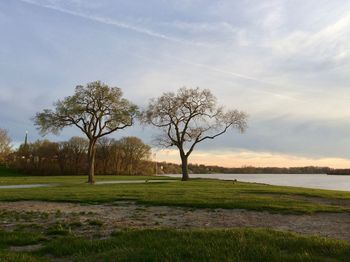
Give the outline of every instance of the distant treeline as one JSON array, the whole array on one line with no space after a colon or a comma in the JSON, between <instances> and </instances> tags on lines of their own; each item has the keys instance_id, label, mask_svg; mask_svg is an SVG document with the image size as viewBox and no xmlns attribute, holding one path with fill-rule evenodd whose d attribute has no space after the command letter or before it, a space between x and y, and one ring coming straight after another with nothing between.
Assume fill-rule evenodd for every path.
<instances>
[{"instance_id":1,"label":"distant treeline","mask_svg":"<svg viewBox=\"0 0 350 262\"><path fill-rule=\"evenodd\" d=\"M28 174L37 175L85 175L88 171L88 140L80 137L73 137L67 141L55 142L47 140L38 140L32 143L28 143L27 140L17 149L11 151L9 146L7 151L3 150L0 159L0 165L5 165ZM98 175L129 175L182 174L181 165L172 163L162 162L155 163L151 159L151 147L136 137L125 137L119 140L104 137L99 139L96 148L95 173ZM317 174L321 173L340 174L350 174L350 169L334 169L327 167L318 167L314 166L282 168L276 167L257 167L247 166L231 168L208 165L188 164L189 173L198 174L211 174L215 173L240 174L280 174L284 173L291 174Z\"/></svg>"},{"instance_id":2,"label":"distant treeline","mask_svg":"<svg viewBox=\"0 0 350 262\"><path fill-rule=\"evenodd\" d=\"M333 169L329 172L328 173L328 174L333 175L350 175L350 169Z\"/></svg>"},{"instance_id":3,"label":"distant treeline","mask_svg":"<svg viewBox=\"0 0 350 262\"><path fill-rule=\"evenodd\" d=\"M18 150L9 155L6 162L7 166L11 167L29 174L38 175L86 175L88 168L88 160L87 156L88 148L88 141L80 137L72 137L70 140L61 142L54 142L47 140L39 140L33 143L25 143L20 146ZM151 152L151 148L136 137L125 137L119 140L104 138L99 139L96 148L96 161L95 170L96 174L113 175L151 175L155 173L155 164L150 161Z\"/></svg>"},{"instance_id":4,"label":"distant treeline","mask_svg":"<svg viewBox=\"0 0 350 262\"><path fill-rule=\"evenodd\" d=\"M194 164L189 164L188 168L190 173L197 174L227 173L228 174L247 174L251 173L258 174L283 174L281 173L290 174L313 174L328 173L335 170L328 167L314 167L316 166L298 167L283 168L275 167L257 167L247 166L236 168L229 168L217 166L198 165ZM181 173L181 166L175 164L163 162L163 163L158 164L162 167L160 172L167 174L176 173Z\"/></svg>"}]
</instances>

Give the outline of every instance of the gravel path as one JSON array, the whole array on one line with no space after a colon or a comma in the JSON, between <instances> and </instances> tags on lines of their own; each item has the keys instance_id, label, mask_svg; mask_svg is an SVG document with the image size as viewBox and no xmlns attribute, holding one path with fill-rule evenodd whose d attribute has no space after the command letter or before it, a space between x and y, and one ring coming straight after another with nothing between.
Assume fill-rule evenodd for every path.
<instances>
[{"instance_id":1,"label":"gravel path","mask_svg":"<svg viewBox=\"0 0 350 262\"><path fill-rule=\"evenodd\" d=\"M27 222L45 225L55 224L59 219L62 223L68 224L78 219L83 224L90 220L98 220L103 222L103 226L98 229L100 234L107 235L116 230L124 228L154 228L158 227L177 228L219 228L242 227L260 227L291 231L311 235L317 235L346 240L350 242L350 213L318 213L310 215L274 214L266 212L261 212L233 209L196 209L176 207L156 206L146 206L138 205L133 202L120 201L113 204L97 205L86 205L75 203L66 203L31 201L20 201L18 202L0 202L0 211L29 212L36 212L50 214L45 218L39 215L36 219ZM0 228L10 228L15 226L17 222L10 219L2 219L0 222ZM83 226L78 233L85 235L88 234L93 234L96 228ZM54 215L59 211L60 216Z\"/></svg>"},{"instance_id":2,"label":"gravel path","mask_svg":"<svg viewBox=\"0 0 350 262\"><path fill-rule=\"evenodd\" d=\"M10 189L14 188L12 189L27 188L33 188L44 187L57 186L57 184L26 184L22 185L4 185L0 186L0 189Z\"/></svg>"},{"instance_id":3,"label":"gravel path","mask_svg":"<svg viewBox=\"0 0 350 262\"><path fill-rule=\"evenodd\" d=\"M101 181L95 182L95 185L112 184L130 184L149 183L163 183L174 182L178 182L178 180L161 180L152 179L148 180L123 180L105 181ZM26 188L30 188L47 187L58 186L61 184L24 184L22 185L0 185L0 189L15 189Z\"/></svg>"}]
</instances>

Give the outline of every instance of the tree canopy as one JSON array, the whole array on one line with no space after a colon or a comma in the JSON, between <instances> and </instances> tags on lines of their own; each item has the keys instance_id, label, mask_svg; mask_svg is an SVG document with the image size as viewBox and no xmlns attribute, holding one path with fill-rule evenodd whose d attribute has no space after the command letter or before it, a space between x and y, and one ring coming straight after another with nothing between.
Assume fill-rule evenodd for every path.
<instances>
[{"instance_id":1,"label":"tree canopy","mask_svg":"<svg viewBox=\"0 0 350 262\"><path fill-rule=\"evenodd\" d=\"M11 150L11 139L8 134L7 130L0 128L0 164L1 164L5 163L6 157L10 154Z\"/></svg>"},{"instance_id":2,"label":"tree canopy","mask_svg":"<svg viewBox=\"0 0 350 262\"><path fill-rule=\"evenodd\" d=\"M98 138L110 134L115 131L132 125L137 112L137 106L122 97L122 92L120 88L108 86L99 81L95 81L87 84L86 86L78 85L75 89L75 94L67 97L54 103L55 109L45 109L41 112L36 114L35 123L39 128L42 134L52 133L57 134L64 128L68 126L76 126L89 138Z\"/></svg>"},{"instance_id":3,"label":"tree canopy","mask_svg":"<svg viewBox=\"0 0 350 262\"><path fill-rule=\"evenodd\" d=\"M111 87L99 81L95 81L87 84L86 86L78 85L75 89L75 94L58 101L54 104L55 109L45 109L41 112L36 114L34 121L42 134L52 133L57 134L64 128L70 126L76 126L85 134L89 141L88 155L90 164L89 173L89 182L94 183L94 163L95 159L96 143L99 138L110 134L116 131L133 125L134 120L138 113L137 106L133 104L126 99L122 97L122 92L120 88L115 87Z\"/></svg>"},{"instance_id":4,"label":"tree canopy","mask_svg":"<svg viewBox=\"0 0 350 262\"><path fill-rule=\"evenodd\" d=\"M205 140L213 139L223 134L230 128L234 128L242 132L247 128L247 114L241 111L235 110L225 110L223 106L218 106L216 97L207 89L202 90L198 88L184 88L178 90L176 93L172 92L165 93L161 96L151 100L147 108L142 114L142 118L145 123L150 124L160 129L161 133L157 136L156 140L159 145L166 147L176 146L179 150L180 156L182 161L183 173L183 180L188 180L187 160L197 144Z\"/></svg>"}]
</instances>

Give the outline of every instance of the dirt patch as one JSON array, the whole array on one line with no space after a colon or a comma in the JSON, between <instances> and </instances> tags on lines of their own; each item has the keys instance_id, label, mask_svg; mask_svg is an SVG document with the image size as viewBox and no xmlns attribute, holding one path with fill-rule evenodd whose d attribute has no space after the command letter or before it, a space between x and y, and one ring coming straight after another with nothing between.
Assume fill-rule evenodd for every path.
<instances>
[{"instance_id":1,"label":"dirt patch","mask_svg":"<svg viewBox=\"0 0 350 262\"><path fill-rule=\"evenodd\" d=\"M36 251L42 248L42 244L35 244L37 245L33 245L17 246L12 246L8 249L11 251L18 252L31 252Z\"/></svg>"},{"instance_id":2,"label":"dirt patch","mask_svg":"<svg viewBox=\"0 0 350 262\"><path fill-rule=\"evenodd\" d=\"M266 196L276 198L278 197L282 199L286 199L304 201L318 204L327 205L332 205L346 208L350 208L350 200L344 199L337 199L325 198L314 196L293 195L285 194L281 194L261 193L257 193L262 196Z\"/></svg>"},{"instance_id":3,"label":"dirt patch","mask_svg":"<svg viewBox=\"0 0 350 262\"><path fill-rule=\"evenodd\" d=\"M0 208L3 218L0 222L0 229L12 229L19 225L24 226L28 224L31 228L34 223L46 229L58 223L69 227L72 232L79 235L105 237L114 231L126 228L155 228L159 227L176 228L219 228L242 227L261 227L291 231L311 235L318 235L350 241L350 213L318 213L310 215L273 214L266 212L260 212L232 209L196 209L176 207L156 206L146 206L138 205L133 202L120 201L112 204L88 205L73 203L65 203L30 201L20 201L18 202L0 202ZM18 214L31 214L23 217L15 217L11 212Z\"/></svg>"},{"instance_id":4,"label":"dirt patch","mask_svg":"<svg viewBox=\"0 0 350 262\"><path fill-rule=\"evenodd\" d=\"M296 195L288 195L288 198L291 199L298 200L307 201L319 204L333 205L348 208L350 208L350 200L342 199L331 199L319 197L304 196Z\"/></svg>"}]
</instances>

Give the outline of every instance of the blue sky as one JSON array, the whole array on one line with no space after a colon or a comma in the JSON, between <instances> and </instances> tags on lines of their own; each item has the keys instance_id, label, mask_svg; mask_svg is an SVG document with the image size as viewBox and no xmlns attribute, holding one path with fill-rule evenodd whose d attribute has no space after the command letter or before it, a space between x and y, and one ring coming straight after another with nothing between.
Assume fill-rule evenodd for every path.
<instances>
[{"instance_id":1,"label":"blue sky","mask_svg":"<svg viewBox=\"0 0 350 262\"><path fill-rule=\"evenodd\" d=\"M38 111L51 106L54 101L72 93L75 85L97 80L122 88L126 97L142 107L149 98L183 86L209 88L225 106L244 110L250 115L248 132L243 135L231 132L214 141L202 144L192 158L194 162L232 166L249 164L256 165L328 165L341 167L350 165L350 94L350 2L339 0L270 1L152 0L147 1L77 0L1 0L0 5L0 104L0 127L8 129L15 144L23 140L25 130L29 130L31 141L40 138L30 119ZM117 138L126 135L136 135L150 143L155 130L136 127L112 136ZM175 152L168 150L158 152L158 157L163 160L175 161L177 157ZM63 140L80 133L73 129L67 129L59 137L49 136L50 139Z\"/></svg>"}]
</instances>

